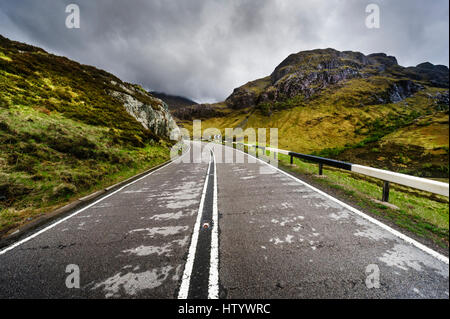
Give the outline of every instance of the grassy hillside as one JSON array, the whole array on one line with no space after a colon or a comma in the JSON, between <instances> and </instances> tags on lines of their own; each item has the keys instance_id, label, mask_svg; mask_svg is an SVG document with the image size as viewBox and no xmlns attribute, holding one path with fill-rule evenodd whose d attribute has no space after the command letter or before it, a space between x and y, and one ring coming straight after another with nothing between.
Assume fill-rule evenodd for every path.
<instances>
[{"instance_id":1,"label":"grassy hillside","mask_svg":"<svg viewBox=\"0 0 450 319\"><path fill-rule=\"evenodd\" d=\"M153 139L160 139L150 131L145 129L136 119L126 112L122 102L107 94L111 91L124 92L131 95L138 100L158 109L162 107L161 101L152 97L140 87L127 84L109 73L94 67L82 65L66 58L49 54L41 49L17 42L11 41L0 36L0 84L1 100L3 104L24 105L59 112L67 117L87 124L104 126L112 128L119 140L141 146L146 141ZM134 87L139 89L135 91L129 90Z\"/></svg>"},{"instance_id":2,"label":"grassy hillside","mask_svg":"<svg viewBox=\"0 0 450 319\"><path fill-rule=\"evenodd\" d=\"M449 119L448 112L437 112L433 114L421 116L410 123L384 136L378 140L362 145L358 144L355 146L344 150L336 155L337 158L351 162L356 162L365 165L373 165L374 163L379 167L404 173L424 177L430 177L439 178L448 181L449 169L448 163L449 159L449 150L448 146L449 136Z\"/></svg>"},{"instance_id":3,"label":"grassy hillside","mask_svg":"<svg viewBox=\"0 0 450 319\"><path fill-rule=\"evenodd\" d=\"M448 67L424 63L414 67L404 68L398 65L395 58L381 54L365 55L355 52L340 52L331 49L302 52L289 56L278 66L270 76L250 82L234 90L225 102L194 108L179 118L179 124L192 131L192 119L202 119L202 128L219 128L224 136L225 128L278 128L278 148L317 155L414 175L448 181L449 171L449 142ZM381 203L382 181L346 171L326 167L322 176L317 175L317 165L295 159L292 166L288 156L279 154L279 165L327 192L358 207L367 213L405 230L426 243L448 249L448 220L449 214L448 198L393 184L391 186L390 203L395 205Z\"/></svg>"},{"instance_id":4,"label":"grassy hillside","mask_svg":"<svg viewBox=\"0 0 450 319\"><path fill-rule=\"evenodd\" d=\"M416 174L422 176L448 177L448 111L442 111L429 96L445 90L437 88L428 88L407 99L400 103L357 107L348 107L336 102L336 98L349 88L344 87L320 96L306 105L302 104L274 112L267 117L261 109L247 109L231 111L226 116L203 118L202 128L216 127L224 131L228 127L256 128L261 127L277 127L279 136L279 148L340 159L371 166ZM186 121L181 124L191 130L192 124Z\"/></svg>"},{"instance_id":5,"label":"grassy hillside","mask_svg":"<svg viewBox=\"0 0 450 319\"><path fill-rule=\"evenodd\" d=\"M168 160L170 143L165 136L158 136L128 113L120 100L111 97L110 91L125 92L136 100L159 110L163 107L162 102L153 97L138 86L125 83L107 72L47 53L40 49L0 37L0 235L34 218L83 195L126 178Z\"/></svg>"},{"instance_id":6,"label":"grassy hillside","mask_svg":"<svg viewBox=\"0 0 450 319\"><path fill-rule=\"evenodd\" d=\"M193 114L190 119L198 118L203 120L203 128L214 127L221 129L238 127L247 128L278 128L279 142L278 147L294 151L313 154L350 161L356 163L423 176L438 177L448 177L448 108L448 88L442 88L448 81L448 68L446 81L440 66L427 66L426 77L421 77L421 68L403 68L397 65L395 58L379 54L366 56L353 52L340 53L329 49L301 53L289 57L277 67L271 76L250 82L235 90L226 101L226 107L215 107L207 113ZM185 117L179 124L191 130L192 123ZM440 82L429 82L434 73Z\"/></svg>"}]
</instances>

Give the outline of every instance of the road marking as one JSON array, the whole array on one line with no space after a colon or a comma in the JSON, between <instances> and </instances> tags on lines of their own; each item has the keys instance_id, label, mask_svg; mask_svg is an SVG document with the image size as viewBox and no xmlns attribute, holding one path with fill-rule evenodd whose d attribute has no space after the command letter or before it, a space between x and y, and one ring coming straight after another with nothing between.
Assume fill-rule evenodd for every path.
<instances>
[{"instance_id":1,"label":"road marking","mask_svg":"<svg viewBox=\"0 0 450 319\"><path fill-rule=\"evenodd\" d=\"M196 299L200 298L219 299L219 274L218 270L219 260L218 218L217 195L217 170L214 151L208 146L203 149L208 149L210 153L210 158L199 207L186 263L178 295L178 299Z\"/></svg>"},{"instance_id":2,"label":"road marking","mask_svg":"<svg viewBox=\"0 0 450 319\"><path fill-rule=\"evenodd\" d=\"M376 219L367 215L366 214L351 206L320 190L303 181L292 175L274 166L269 164L254 156L241 151L241 150L232 148L234 150L238 151L263 163L277 170L283 174L306 186L322 195L346 208L354 213L367 220L375 224L388 231L397 237L416 247L443 262L449 265L449 258L439 253L415 240L400 232L390 227ZM226 147L231 148L230 146L223 145Z\"/></svg>"},{"instance_id":3,"label":"road marking","mask_svg":"<svg viewBox=\"0 0 450 319\"><path fill-rule=\"evenodd\" d=\"M217 195L217 174L216 161L215 156L213 151L214 167L214 178L213 201L213 211L212 215L213 219L213 225L211 242L210 261L210 272L209 276L208 297L210 299L219 299L219 275L218 271L219 259L219 246L218 233L219 223L218 218Z\"/></svg>"},{"instance_id":4,"label":"road marking","mask_svg":"<svg viewBox=\"0 0 450 319\"><path fill-rule=\"evenodd\" d=\"M121 191L125 188L165 168L169 166L175 162L172 161L166 165L147 174L142 177L131 182L123 186L117 190L105 196L83 208L62 219L59 220L52 224L29 236L15 243L0 251L0 256L11 250L27 242L45 232L51 229L69 219L77 215L93 206L115 194ZM178 159L183 157L190 153L190 148L185 154L178 158Z\"/></svg>"},{"instance_id":5,"label":"road marking","mask_svg":"<svg viewBox=\"0 0 450 319\"><path fill-rule=\"evenodd\" d=\"M203 189L199 206L196 220L192 236L184 271L178 295L178 299L187 299L189 292L191 277L197 248L200 226L202 217L203 209L205 201L207 188L211 165L212 157L210 153L210 159L208 165L208 169L206 175Z\"/></svg>"}]
</instances>

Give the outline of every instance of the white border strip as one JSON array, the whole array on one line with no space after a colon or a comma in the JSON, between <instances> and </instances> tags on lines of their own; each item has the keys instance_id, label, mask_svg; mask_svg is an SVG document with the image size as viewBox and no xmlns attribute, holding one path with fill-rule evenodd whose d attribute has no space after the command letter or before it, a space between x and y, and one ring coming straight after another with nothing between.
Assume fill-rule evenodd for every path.
<instances>
[{"instance_id":1,"label":"white border strip","mask_svg":"<svg viewBox=\"0 0 450 319\"><path fill-rule=\"evenodd\" d=\"M208 291L208 299L219 299L219 274L218 270L219 262L219 250L218 229L219 225L218 221L217 191L217 174L216 161L215 156L213 150L214 168L214 178L213 201L213 207L212 218L213 224L211 241L210 260L210 269Z\"/></svg>"},{"instance_id":2,"label":"white border strip","mask_svg":"<svg viewBox=\"0 0 450 319\"><path fill-rule=\"evenodd\" d=\"M425 191L437 194L444 196L449 197L449 184L432 180L408 175L375 168L355 164L351 164L351 171L361 174L377 178L382 180L387 181L406 186Z\"/></svg>"},{"instance_id":3,"label":"white border strip","mask_svg":"<svg viewBox=\"0 0 450 319\"><path fill-rule=\"evenodd\" d=\"M69 219L77 215L109 197L121 191L125 188L165 168L169 166L175 162L172 161L166 165L147 174L125 185L113 192L103 197L96 201L64 218L59 220L43 229L15 243L0 251L0 256L11 250L27 242L45 232L51 229ZM184 156L190 152L190 147L189 150L183 155L180 158Z\"/></svg>"},{"instance_id":4,"label":"white border strip","mask_svg":"<svg viewBox=\"0 0 450 319\"><path fill-rule=\"evenodd\" d=\"M299 179L285 172L277 167L271 165L253 156L236 149L236 150L249 156L253 157L259 161L277 170L285 175L306 186L322 195L346 208L356 214L388 231L399 238L416 247L434 257L440 261L449 264L449 258L441 254L426 246L398 231L388 226L376 219L371 217L347 204L314 187Z\"/></svg>"},{"instance_id":5,"label":"white border strip","mask_svg":"<svg viewBox=\"0 0 450 319\"><path fill-rule=\"evenodd\" d=\"M198 210L197 217L193 232L189 249L188 256L183 274L182 281L178 295L178 299L187 299L189 291L191 275L192 275L193 266L195 259L195 255L197 246L201 220L207 188L212 157L210 153L210 159L208 164L208 168L206 176L199 206Z\"/></svg>"}]
</instances>

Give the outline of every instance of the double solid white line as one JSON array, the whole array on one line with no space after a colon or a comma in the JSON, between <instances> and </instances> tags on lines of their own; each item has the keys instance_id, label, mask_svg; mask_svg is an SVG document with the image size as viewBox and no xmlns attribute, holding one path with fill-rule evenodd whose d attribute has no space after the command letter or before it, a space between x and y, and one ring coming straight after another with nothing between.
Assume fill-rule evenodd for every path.
<instances>
[{"instance_id":1,"label":"double solid white line","mask_svg":"<svg viewBox=\"0 0 450 319\"><path fill-rule=\"evenodd\" d=\"M214 159L213 172L214 172L213 181L213 200L212 225L210 259L210 265L208 289L208 299L218 299L219 295L219 276L218 272L219 256L218 250L219 246L218 239L218 219L217 196L217 184L216 163L214 153L211 149L209 161L202 194L198 210L197 217L193 232L189 249L188 256L183 274L182 281L178 295L178 299L188 299L190 284L197 247L198 240L205 199L206 196L212 160Z\"/></svg>"},{"instance_id":2,"label":"double solid white line","mask_svg":"<svg viewBox=\"0 0 450 319\"><path fill-rule=\"evenodd\" d=\"M219 299L219 274L218 270L219 262L219 251L218 228L218 218L217 195L217 177L216 162L213 150L214 166L214 174L213 181L214 179L213 200L213 211L212 215L213 219L213 224L211 241L210 262L210 269L208 291L208 299Z\"/></svg>"}]
</instances>

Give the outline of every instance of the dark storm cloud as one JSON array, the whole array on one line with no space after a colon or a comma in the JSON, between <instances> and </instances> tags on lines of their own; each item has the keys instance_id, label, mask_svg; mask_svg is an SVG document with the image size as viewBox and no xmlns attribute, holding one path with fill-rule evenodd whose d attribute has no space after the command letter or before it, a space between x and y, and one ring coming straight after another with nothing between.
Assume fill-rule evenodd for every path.
<instances>
[{"instance_id":1,"label":"dark storm cloud","mask_svg":"<svg viewBox=\"0 0 450 319\"><path fill-rule=\"evenodd\" d=\"M0 33L10 38L40 46L51 52L108 70L126 81L139 83L149 89L183 95L201 101L222 101L234 88L248 81L270 74L276 65L291 53L309 49L333 47L339 50L353 50L365 53L384 52L396 56L402 65L415 65L425 61L448 65L448 11L448 1L402 0L367 1L359 0L227 0L130 0L126 1L96 0L75 0L69 1L47 0L1 0L0 5ZM81 10L81 29L66 29L65 24L65 6L72 2L78 4ZM381 29L369 29L365 27L365 6L370 3L378 3L381 10Z\"/></svg>"}]
</instances>

